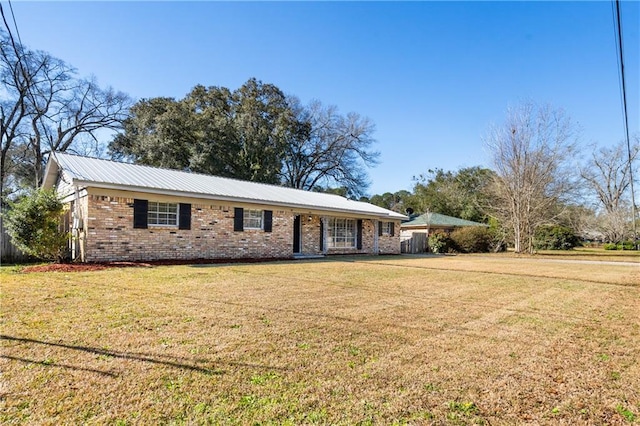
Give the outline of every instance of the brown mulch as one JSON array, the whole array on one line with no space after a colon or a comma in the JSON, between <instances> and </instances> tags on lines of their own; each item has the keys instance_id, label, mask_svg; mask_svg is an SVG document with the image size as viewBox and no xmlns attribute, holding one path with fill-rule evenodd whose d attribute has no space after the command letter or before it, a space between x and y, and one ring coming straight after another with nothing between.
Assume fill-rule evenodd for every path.
<instances>
[{"instance_id":1,"label":"brown mulch","mask_svg":"<svg viewBox=\"0 0 640 426\"><path fill-rule=\"evenodd\" d=\"M57 263L36 265L24 267L21 272L25 273L40 272L75 272L94 271L117 267L151 267L152 265L146 263L128 262L106 262L102 263Z\"/></svg>"},{"instance_id":2,"label":"brown mulch","mask_svg":"<svg viewBox=\"0 0 640 426\"><path fill-rule=\"evenodd\" d=\"M122 261L114 262L69 263L56 263L27 266L20 270L23 273L46 272L79 272L103 270L109 268L140 267L149 267L168 265L183 265L206 264L250 263L254 263L274 261L290 260L290 258L247 258L245 259L202 259L180 260L159 260L144 262L126 262Z\"/></svg>"}]
</instances>

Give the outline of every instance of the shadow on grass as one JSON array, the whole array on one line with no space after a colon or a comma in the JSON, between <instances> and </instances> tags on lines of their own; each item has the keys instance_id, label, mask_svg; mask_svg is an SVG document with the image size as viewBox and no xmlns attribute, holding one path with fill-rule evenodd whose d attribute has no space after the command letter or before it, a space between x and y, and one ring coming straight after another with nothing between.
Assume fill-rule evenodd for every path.
<instances>
[{"instance_id":1,"label":"shadow on grass","mask_svg":"<svg viewBox=\"0 0 640 426\"><path fill-rule=\"evenodd\" d=\"M180 369L198 372L209 375L220 375L225 374L223 370L202 367L181 362L172 361L161 359L163 356L159 356L139 353L122 352L104 349L94 347L70 345L25 338L4 335L0 335L0 340L5 340L28 344L37 344L85 352L102 356L146 362ZM74 366L67 365L44 361L36 361L2 354L0 358L21 362L49 366L74 369L84 371L92 372L113 377L118 377L114 373ZM284 370L287 368L250 364L246 363L226 362L229 365L248 368L268 368L272 370ZM202 362L208 362L208 360L199 360ZM164 356L165 358L169 358L169 356Z\"/></svg>"},{"instance_id":2,"label":"shadow on grass","mask_svg":"<svg viewBox=\"0 0 640 426\"><path fill-rule=\"evenodd\" d=\"M27 364L32 364L44 366L49 367L54 367L63 368L94 373L114 378L118 376L111 372L94 369L87 368L52 362L44 361L37 361L24 358L17 357L6 355L0 355L0 358L7 359L7 360L21 362Z\"/></svg>"}]
</instances>

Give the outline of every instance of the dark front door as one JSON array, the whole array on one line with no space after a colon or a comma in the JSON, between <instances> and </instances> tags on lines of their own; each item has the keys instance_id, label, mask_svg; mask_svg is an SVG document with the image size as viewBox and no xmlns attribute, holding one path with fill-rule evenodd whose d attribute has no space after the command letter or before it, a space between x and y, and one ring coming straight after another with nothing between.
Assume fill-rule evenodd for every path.
<instances>
[{"instance_id":1,"label":"dark front door","mask_svg":"<svg viewBox=\"0 0 640 426\"><path fill-rule=\"evenodd\" d=\"M296 215L294 219L293 240L293 253L300 253L301 251L301 217L300 215Z\"/></svg>"}]
</instances>

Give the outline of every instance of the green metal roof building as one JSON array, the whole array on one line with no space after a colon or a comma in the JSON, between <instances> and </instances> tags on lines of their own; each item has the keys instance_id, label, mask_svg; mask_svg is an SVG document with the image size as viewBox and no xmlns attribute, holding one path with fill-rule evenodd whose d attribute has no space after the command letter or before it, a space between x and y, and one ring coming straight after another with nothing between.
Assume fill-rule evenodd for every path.
<instances>
[{"instance_id":1,"label":"green metal roof building","mask_svg":"<svg viewBox=\"0 0 640 426\"><path fill-rule=\"evenodd\" d=\"M410 219L410 220L401 224L401 229L406 230L431 229L431 228L444 229L451 229L470 226L481 226L485 227L489 225L462 219L437 213L426 213Z\"/></svg>"}]
</instances>

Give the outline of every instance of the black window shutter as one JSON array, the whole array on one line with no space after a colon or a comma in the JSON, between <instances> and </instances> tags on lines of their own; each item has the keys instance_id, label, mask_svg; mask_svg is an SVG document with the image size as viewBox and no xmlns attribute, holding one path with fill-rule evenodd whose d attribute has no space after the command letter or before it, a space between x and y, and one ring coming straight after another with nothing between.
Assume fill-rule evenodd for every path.
<instances>
[{"instance_id":1,"label":"black window shutter","mask_svg":"<svg viewBox=\"0 0 640 426\"><path fill-rule=\"evenodd\" d=\"M270 210L264 210L264 231L267 232L272 232L272 211Z\"/></svg>"},{"instance_id":2,"label":"black window shutter","mask_svg":"<svg viewBox=\"0 0 640 426\"><path fill-rule=\"evenodd\" d=\"M382 236L383 234L383 228L384 222L380 221L378 221L378 236Z\"/></svg>"},{"instance_id":3,"label":"black window shutter","mask_svg":"<svg viewBox=\"0 0 640 426\"><path fill-rule=\"evenodd\" d=\"M134 207L133 227L141 229L148 229L148 200L134 199L133 207Z\"/></svg>"},{"instance_id":4,"label":"black window shutter","mask_svg":"<svg viewBox=\"0 0 640 426\"><path fill-rule=\"evenodd\" d=\"M234 231L238 232L242 232L244 230L243 228L244 216L244 212L243 208L235 208L234 211Z\"/></svg>"},{"instance_id":5,"label":"black window shutter","mask_svg":"<svg viewBox=\"0 0 640 426\"><path fill-rule=\"evenodd\" d=\"M321 218L320 225L320 242L319 247L321 252L325 251L324 250L324 223L322 219Z\"/></svg>"},{"instance_id":6,"label":"black window shutter","mask_svg":"<svg viewBox=\"0 0 640 426\"><path fill-rule=\"evenodd\" d=\"M359 219L357 221L357 249L360 250L362 249L362 221L363 220Z\"/></svg>"},{"instance_id":7,"label":"black window shutter","mask_svg":"<svg viewBox=\"0 0 640 426\"><path fill-rule=\"evenodd\" d=\"M191 204L185 203L179 203L179 221L178 228L182 230L191 230Z\"/></svg>"},{"instance_id":8,"label":"black window shutter","mask_svg":"<svg viewBox=\"0 0 640 426\"><path fill-rule=\"evenodd\" d=\"M390 228L391 236L394 236L395 234L395 223L393 222L390 223Z\"/></svg>"}]
</instances>

